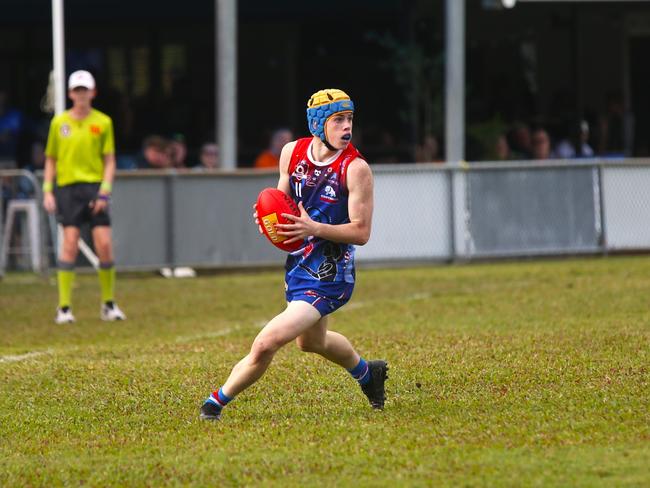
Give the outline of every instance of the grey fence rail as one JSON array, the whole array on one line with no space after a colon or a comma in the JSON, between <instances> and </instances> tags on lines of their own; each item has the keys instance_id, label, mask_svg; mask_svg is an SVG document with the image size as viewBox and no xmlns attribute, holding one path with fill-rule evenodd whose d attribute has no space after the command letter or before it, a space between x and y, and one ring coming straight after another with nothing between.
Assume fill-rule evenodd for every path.
<instances>
[{"instance_id":1,"label":"grey fence rail","mask_svg":"<svg viewBox=\"0 0 650 488\"><path fill-rule=\"evenodd\" d=\"M408 164L374 166L375 188L375 209L371 241L356 251L360 262L448 261L490 258L650 250L650 160L473 163L460 165ZM276 185L277 177L274 172L244 170L235 172L170 172L148 171L118 173L111 206L117 269L156 269L162 267L188 266L210 268L280 265L285 256L259 235L251 217L253 204L261 188ZM0 171L0 177L25 176L22 172ZM41 198L37 188L34 198Z\"/></svg>"}]
</instances>

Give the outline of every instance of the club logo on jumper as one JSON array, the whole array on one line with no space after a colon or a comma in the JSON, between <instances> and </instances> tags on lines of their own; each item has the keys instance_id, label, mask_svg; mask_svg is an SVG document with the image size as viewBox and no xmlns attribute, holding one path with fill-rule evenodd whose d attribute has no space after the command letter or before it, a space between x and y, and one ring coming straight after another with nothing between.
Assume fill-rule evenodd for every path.
<instances>
[{"instance_id":1,"label":"club logo on jumper","mask_svg":"<svg viewBox=\"0 0 650 488\"><path fill-rule=\"evenodd\" d=\"M296 166L294 170L291 175L291 181L293 188L294 193L298 198L302 198L302 182L307 178L307 174L309 167L309 163L305 160L301 160Z\"/></svg>"},{"instance_id":2,"label":"club logo on jumper","mask_svg":"<svg viewBox=\"0 0 650 488\"><path fill-rule=\"evenodd\" d=\"M318 169L314 169L311 173L311 176L307 179L306 184L306 185L310 187L314 187L318 186L320 178L321 178L322 170Z\"/></svg>"},{"instance_id":3,"label":"club logo on jumper","mask_svg":"<svg viewBox=\"0 0 650 488\"><path fill-rule=\"evenodd\" d=\"M334 203L338 201L337 197L336 192L332 186L328 185L324 188L324 193L320 195L320 200L329 203Z\"/></svg>"},{"instance_id":4,"label":"club logo on jumper","mask_svg":"<svg viewBox=\"0 0 650 488\"><path fill-rule=\"evenodd\" d=\"M60 128L60 135L63 137L69 137L71 133L71 127L67 124L62 124Z\"/></svg>"},{"instance_id":5,"label":"club logo on jumper","mask_svg":"<svg viewBox=\"0 0 650 488\"><path fill-rule=\"evenodd\" d=\"M99 126L95 125L91 125L90 128L90 132L94 135L100 135L101 133L101 129Z\"/></svg>"},{"instance_id":6,"label":"club logo on jumper","mask_svg":"<svg viewBox=\"0 0 650 488\"><path fill-rule=\"evenodd\" d=\"M308 170L308 164L306 160L301 160L296 166L291 176L293 182L298 183L302 180L306 178L306 174Z\"/></svg>"}]
</instances>

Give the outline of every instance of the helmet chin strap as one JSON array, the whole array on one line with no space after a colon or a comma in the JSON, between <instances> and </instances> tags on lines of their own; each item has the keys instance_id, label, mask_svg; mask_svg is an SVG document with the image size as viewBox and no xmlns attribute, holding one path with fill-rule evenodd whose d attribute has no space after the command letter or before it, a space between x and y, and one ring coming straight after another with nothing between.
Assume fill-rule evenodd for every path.
<instances>
[{"instance_id":1,"label":"helmet chin strap","mask_svg":"<svg viewBox=\"0 0 650 488\"><path fill-rule=\"evenodd\" d=\"M327 139L327 132L325 128L324 129L321 138L322 141L327 148L331 151L335 152L338 150L332 146ZM326 125L328 120L329 120L329 116L325 121L325 125Z\"/></svg>"},{"instance_id":2,"label":"helmet chin strap","mask_svg":"<svg viewBox=\"0 0 650 488\"><path fill-rule=\"evenodd\" d=\"M332 146L326 138L322 140L324 144L330 151L336 152L338 150Z\"/></svg>"}]
</instances>

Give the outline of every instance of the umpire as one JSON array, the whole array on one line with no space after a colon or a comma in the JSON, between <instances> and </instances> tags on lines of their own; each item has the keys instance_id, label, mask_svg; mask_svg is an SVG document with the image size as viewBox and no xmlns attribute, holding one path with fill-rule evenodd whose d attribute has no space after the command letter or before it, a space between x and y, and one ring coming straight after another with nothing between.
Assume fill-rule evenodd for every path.
<instances>
[{"instance_id":1,"label":"umpire","mask_svg":"<svg viewBox=\"0 0 650 488\"><path fill-rule=\"evenodd\" d=\"M126 319L125 315L114 302L115 274L109 211L109 203L116 166L112 120L109 116L91 107L96 94L94 77L87 71L79 70L70 75L68 83L68 95L73 103L72 108L57 115L51 121L45 153L46 157L43 188L44 207L48 213L56 213L58 220L63 227L63 245L59 256L57 278L58 282L59 302L55 319L56 324L71 323L75 321L71 308L71 299L74 280L74 266L78 252L78 243L81 225L87 222L90 226L95 250L99 258L100 264L98 272L102 299L100 314L102 320L113 321ZM57 189L53 194L55 176Z\"/></svg>"}]
</instances>

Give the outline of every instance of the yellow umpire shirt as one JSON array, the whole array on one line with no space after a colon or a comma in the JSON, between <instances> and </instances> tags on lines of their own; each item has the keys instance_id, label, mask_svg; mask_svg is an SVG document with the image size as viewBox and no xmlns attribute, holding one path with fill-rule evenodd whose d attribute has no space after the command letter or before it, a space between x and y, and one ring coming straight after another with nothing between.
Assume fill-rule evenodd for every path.
<instances>
[{"instance_id":1,"label":"yellow umpire shirt","mask_svg":"<svg viewBox=\"0 0 650 488\"><path fill-rule=\"evenodd\" d=\"M98 183L102 181L104 166L103 156L114 153L114 138L112 121L109 116L92 108L90 114L82 120L75 119L66 111L54 117L51 121L45 155L56 159L56 179L58 187L78 183Z\"/></svg>"}]
</instances>

